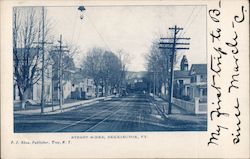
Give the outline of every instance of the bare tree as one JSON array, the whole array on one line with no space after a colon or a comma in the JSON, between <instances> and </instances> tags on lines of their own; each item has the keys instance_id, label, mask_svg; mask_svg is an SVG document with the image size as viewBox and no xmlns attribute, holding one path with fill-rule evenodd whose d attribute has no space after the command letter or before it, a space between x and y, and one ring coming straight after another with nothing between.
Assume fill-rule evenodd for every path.
<instances>
[{"instance_id":1,"label":"bare tree","mask_svg":"<svg viewBox=\"0 0 250 159\"><path fill-rule=\"evenodd\" d=\"M105 92L105 96L116 92L120 89L121 85L121 78L125 78L125 75L121 75L125 73L125 64L123 64L121 58L119 57L114 53L110 51L105 51L104 49L98 48L93 48L88 52L86 57L85 58L82 63L82 68L86 75L92 78L93 78L95 84L96 90L96 95L98 98L99 94L99 87L100 85L102 90L102 94L103 96Z\"/></svg>"},{"instance_id":2,"label":"bare tree","mask_svg":"<svg viewBox=\"0 0 250 159\"><path fill-rule=\"evenodd\" d=\"M112 52L110 52L106 51L103 56L103 62L104 66L103 67L105 72L103 77L104 77L106 81L105 82L105 93L107 96L107 93L113 93L119 89L119 85L121 80L122 66L122 62L118 56ZM107 89L110 88L110 90Z\"/></svg>"},{"instance_id":3,"label":"bare tree","mask_svg":"<svg viewBox=\"0 0 250 159\"><path fill-rule=\"evenodd\" d=\"M95 93L96 91L96 97L100 96L99 95L99 86L102 79L102 68L103 56L104 50L100 48L96 48L96 47L88 51L86 56L83 60L82 65L82 69L85 75L90 76L92 79L93 77L94 84L96 88Z\"/></svg>"},{"instance_id":4,"label":"bare tree","mask_svg":"<svg viewBox=\"0 0 250 159\"><path fill-rule=\"evenodd\" d=\"M40 78L41 71L40 62L41 62L40 49L34 42L41 42L41 36L42 26L40 8L29 7L23 8L15 7L13 10L13 52L14 74L14 80L18 88L19 95L22 103L21 106L22 109L25 109L25 104L27 100L30 90L35 83L37 83ZM48 27L45 27L46 31L45 32L47 36L49 31ZM46 63L47 64L49 63L47 58Z\"/></svg>"},{"instance_id":5,"label":"bare tree","mask_svg":"<svg viewBox=\"0 0 250 159\"><path fill-rule=\"evenodd\" d=\"M127 63L128 65L130 60L129 58L129 54L125 52L122 50L118 50L118 57L120 61L121 65L120 67L121 69L119 77L119 84L118 89L119 87L118 92L119 94L122 93L122 89L125 89L126 85L126 80L125 82L127 69Z\"/></svg>"},{"instance_id":6,"label":"bare tree","mask_svg":"<svg viewBox=\"0 0 250 159\"><path fill-rule=\"evenodd\" d=\"M147 61L147 66L149 86L150 85L152 89L153 87L153 92L156 93L160 92L163 85L164 91L164 95L166 95L167 86L169 74L169 62L170 54L171 54L170 50L163 50L159 49L159 37L152 42L151 48L149 53L146 57Z\"/></svg>"}]
</instances>

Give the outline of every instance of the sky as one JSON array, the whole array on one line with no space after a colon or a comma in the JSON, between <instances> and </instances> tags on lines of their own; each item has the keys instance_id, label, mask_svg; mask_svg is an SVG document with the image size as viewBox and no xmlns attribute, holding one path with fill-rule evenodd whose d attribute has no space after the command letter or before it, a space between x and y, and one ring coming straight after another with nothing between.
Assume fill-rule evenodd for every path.
<instances>
[{"instance_id":1,"label":"sky","mask_svg":"<svg viewBox=\"0 0 250 159\"><path fill-rule=\"evenodd\" d=\"M133 71L142 71L146 70L146 54L148 54L153 40L162 35L165 37L172 37L173 33L168 28L176 26L185 28L177 34L181 37L190 37L190 49L186 50L178 51L177 54L180 58L185 54L187 57L190 65L196 63L206 63L206 6L85 6L86 10L83 12L84 18L80 19L80 12L75 5L74 7L46 7L47 15L52 23L53 25L53 34L60 36L61 33L64 41L79 46L80 52L73 57L77 66L80 66L81 60L86 54L87 51L94 47L99 47L116 52L120 50L129 54L129 59L128 70Z\"/></svg>"}]
</instances>

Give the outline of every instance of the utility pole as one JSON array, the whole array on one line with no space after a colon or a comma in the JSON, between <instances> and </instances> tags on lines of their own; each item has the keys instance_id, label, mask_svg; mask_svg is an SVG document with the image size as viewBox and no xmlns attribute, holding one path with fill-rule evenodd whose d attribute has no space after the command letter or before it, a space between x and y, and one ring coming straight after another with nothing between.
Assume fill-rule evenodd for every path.
<instances>
[{"instance_id":1,"label":"utility pole","mask_svg":"<svg viewBox=\"0 0 250 159\"><path fill-rule=\"evenodd\" d=\"M187 47L175 47L178 45L188 45L191 43L181 43L176 41L181 40L190 40L190 38L177 38L177 35L180 30L183 30L183 28L180 28L175 25L173 28L169 28L170 31L171 29L174 33L173 34L173 38L161 38L161 40L172 40L172 42L160 42L160 49L168 49L172 50L172 53L170 57L171 70L170 72L169 89L168 104L169 102L168 113L169 114L171 114L172 110L172 102L173 88L174 70L174 62L176 54L176 50L183 49L190 49Z\"/></svg>"},{"instance_id":2,"label":"utility pole","mask_svg":"<svg viewBox=\"0 0 250 159\"><path fill-rule=\"evenodd\" d=\"M156 89L156 79L155 70L154 68L153 75L153 79L154 83L153 84L153 90L154 88L153 92L153 96L155 99Z\"/></svg>"},{"instance_id":3,"label":"utility pole","mask_svg":"<svg viewBox=\"0 0 250 159\"><path fill-rule=\"evenodd\" d=\"M52 111L54 111L54 104L53 100L54 90L53 77L54 73L53 66L52 67L52 79L51 83L52 87L52 98L51 96L52 102Z\"/></svg>"},{"instance_id":4,"label":"utility pole","mask_svg":"<svg viewBox=\"0 0 250 159\"><path fill-rule=\"evenodd\" d=\"M62 109L63 101L63 87L62 83L63 69L62 63L63 55L61 55L65 52L68 52L68 50L64 50L61 48L66 48L66 46L63 46L62 43L62 35L60 35L60 39L58 40L59 46L55 46L56 48L57 49L52 51L57 52L59 52L58 68L58 72L59 88L58 86L59 90L59 107L60 111Z\"/></svg>"},{"instance_id":5,"label":"utility pole","mask_svg":"<svg viewBox=\"0 0 250 159\"><path fill-rule=\"evenodd\" d=\"M60 110L62 110L63 98L62 100L63 96L62 89L63 89L62 84L62 76L61 78L62 74L62 35L60 35L60 40L58 41L59 43L59 93L60 97L59 100Z\"/></svg>"},{"instance_id":6,"label":"utility pole","mask_svg":"<svg viewBox=\"0 0 250 159\"><path fill-rule=\"evenodd\" d=\"M33 42L37 44L42 44L42 70L42 83L41 98L41 114L44 113L45 99L44 100L45 88L44 90L45 84L44 80L45 64L45 47L44 49L45 44L54 44L52 43L46 42L45 39L45 9L43 5L42 10L42 42Z\"/></svg>"},{"instance_id":7,"label":"utility pole","mask_svg":"<svg viewBox=\"0 0 250 159\"><path fill-rule=\"evenodd\" d=\"M45 26L44 22L45 24L44 19L44 5L42 8L42 29L43 27L42 32L42 84L41 99L41 113L44 113L44 101L45 103L44 98L44 67L45 63L44 65L45 52L44 48L45 36L45 32L44 30Z\"/></svg>"}]
</instances>

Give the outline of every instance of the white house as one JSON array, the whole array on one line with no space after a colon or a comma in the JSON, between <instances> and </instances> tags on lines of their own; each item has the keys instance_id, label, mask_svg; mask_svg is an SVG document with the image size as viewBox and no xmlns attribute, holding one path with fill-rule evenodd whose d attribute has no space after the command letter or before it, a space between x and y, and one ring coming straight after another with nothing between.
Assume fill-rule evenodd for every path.
<instances>
[{"instance_id":1,"label":"white house","mask_svg":"<svg viewBox=\"0 0 250 159\"><path fill-rule=\"evenodd\" d=\"M192 64L192 65L189 71L188 68L188 62L186 56L184 55L181 62L180 67L181 65L181 70L175 70L174 73L174 97L177 98L188 100L193 100L198 97L201 102L206 102L207 98L207 64Z\"/></svg>"},{"instance_id":2,"label":"white house","mask_svg":"<svg viewBox=\"0 0 250 159\"><path fill-rule=\"evenodd\" d=\"M71 85L72 86L71 91L71 98L78 99L84 99L91 98L95 97L95 88L96 88L94 84L94 80L92 78L85 76L82 74L80 69L77 69L73 75L73 77Z\"/></svg>"},{"instance_id":3,"label":"white house","mask_svg":"<svg viewBox=\"0 0 250 159\"><path fill-rule=\"evenodd\" d=\"M190 85L190 89L188 91L188 95L192 98L194 99L196 97L200 98L201 103L202 102L206 102L207 100L207 64L193 64L190 70L191 81Z\"/></svg>"}]
</instances>

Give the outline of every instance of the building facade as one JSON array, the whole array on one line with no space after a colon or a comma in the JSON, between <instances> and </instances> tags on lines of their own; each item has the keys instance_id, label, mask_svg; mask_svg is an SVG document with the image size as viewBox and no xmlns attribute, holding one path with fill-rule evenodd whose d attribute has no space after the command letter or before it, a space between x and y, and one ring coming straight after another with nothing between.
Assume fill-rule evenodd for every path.
<instances>
[{"instance_id":1,"label":"building facade","mask_svg":"<svg viewBox=\"0 0 250 159\"><path fill-rule=\"evenodd\" d=\"M174 90L173 95L175 98L187 100L192 100L192 102L195 98L199 98L200 102L206 102L207 100L207 64L192 64L192 65L189 71L188 66L188 61L185 55L184 55L181 61L180 66L180 70L175 70L174 73Z\"/></svg>"},{"instance_id":2,"label":"building facade","mask_svg":"<svg viewBox=\"0 0 250 159\"><path fill-rule=\"evenodd\" d=\"M189 95L192 99L197 98L199 98L201 102L207 102L207 64L193 64L190 70L190 74L189 75L191 76L191 80L189 89L188 93Z\"/></svg>"}]
</instances>

